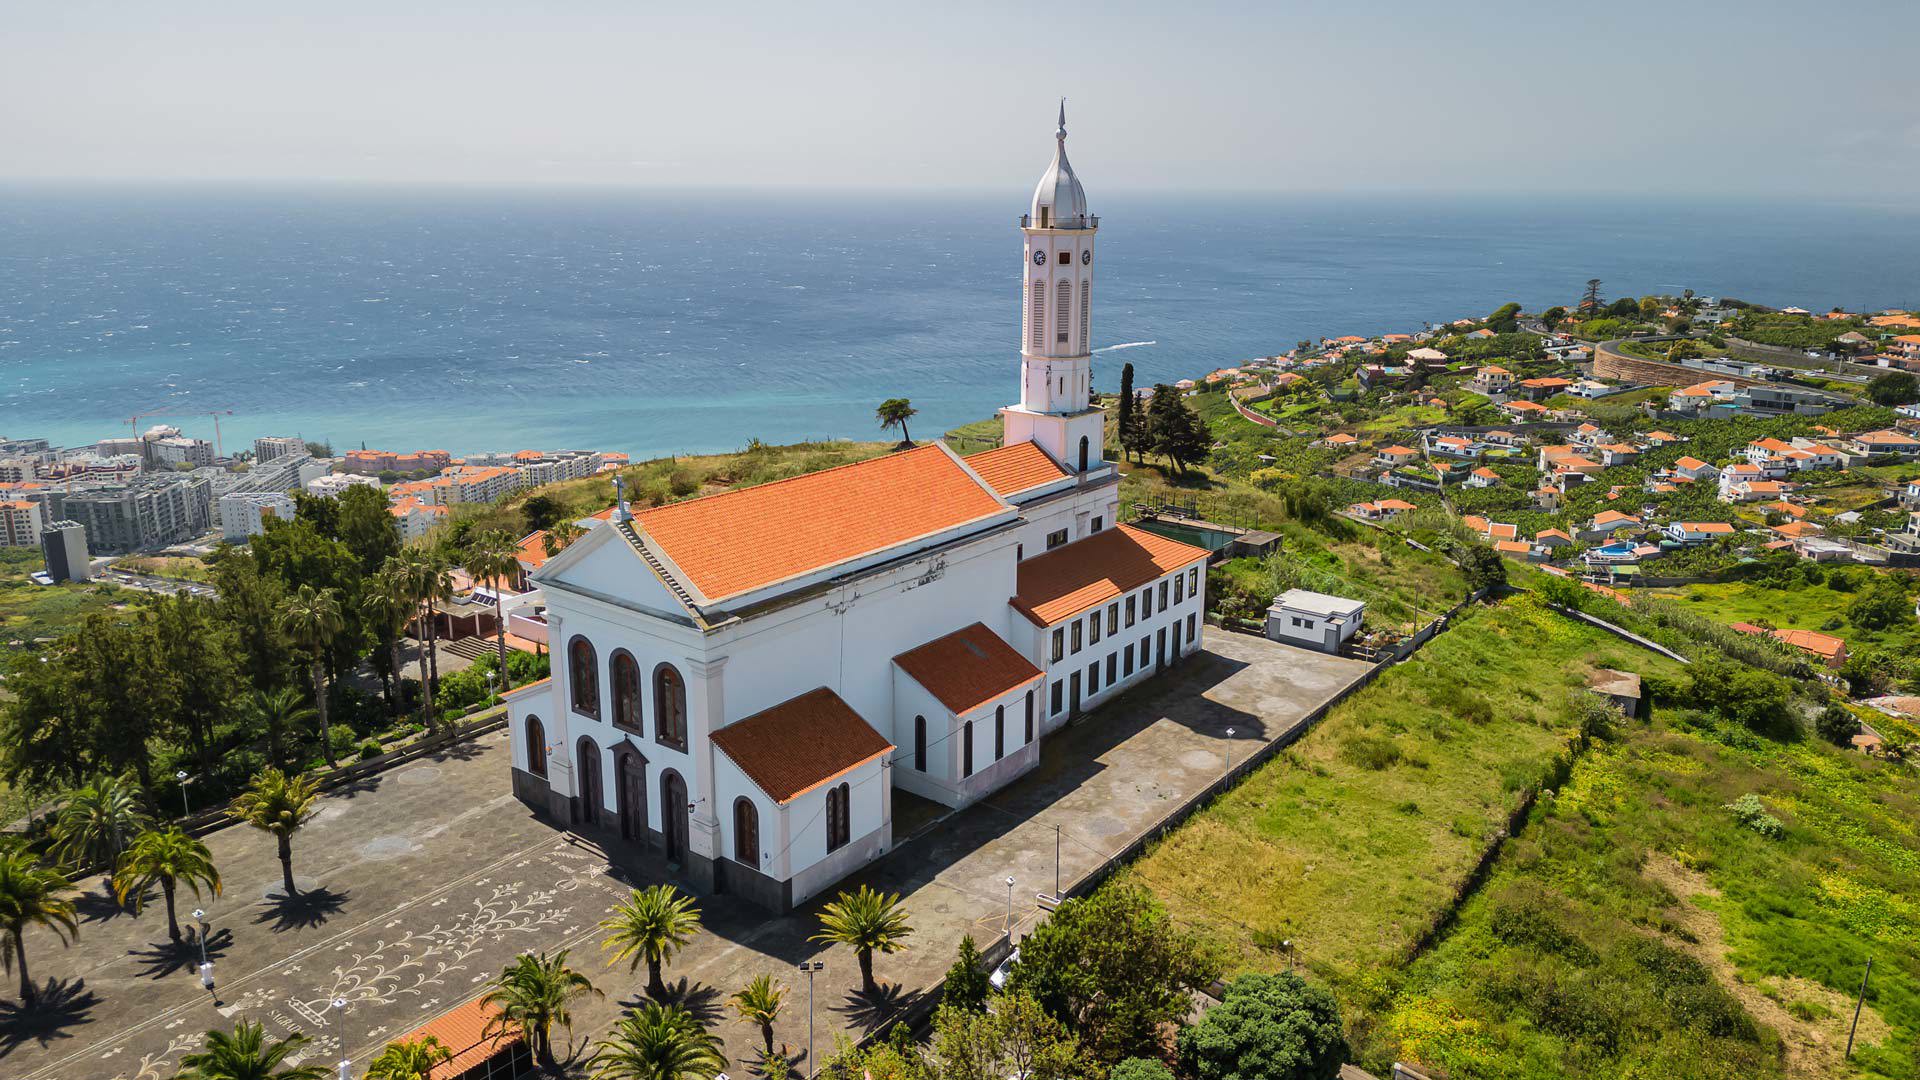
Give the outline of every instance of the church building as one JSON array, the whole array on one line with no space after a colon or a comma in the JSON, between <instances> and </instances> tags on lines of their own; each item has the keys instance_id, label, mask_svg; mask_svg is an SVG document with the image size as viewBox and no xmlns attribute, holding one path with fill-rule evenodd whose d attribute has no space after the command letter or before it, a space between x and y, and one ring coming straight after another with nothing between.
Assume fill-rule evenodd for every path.
<instances>
[{"instance_id":1,"label":"church building","mask_svg":"<svg viewBox=\"0 0 1920 1080\"><path fill-rule=\"evenodd\" d=\"M673 867L698 889L736 894L777 912L790 910L890 849L895 789L957 808L996 790L1036 765L1049 732L1201 646L1206 551L1118 523L1118 471L1103 455L1104 411L1092 403L1090 316L1098 222L1067 159L1063 110L1053 158L1021 220L1023 318L1018 402L1003 408L1004 446L962 457L940 442L757 487L633 511L625 503L530 575L544 593L554 676L508 694L514 794L552 821L601 843L616 862Z\"/></svg>"}]
</instances>

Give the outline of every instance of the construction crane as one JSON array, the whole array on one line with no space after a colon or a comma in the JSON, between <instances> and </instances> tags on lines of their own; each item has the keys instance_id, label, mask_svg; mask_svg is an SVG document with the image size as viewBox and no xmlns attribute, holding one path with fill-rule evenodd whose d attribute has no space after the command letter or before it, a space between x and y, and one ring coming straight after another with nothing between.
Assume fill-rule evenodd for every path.
<instances>
[{"instance_id":1,"label":"construction crane","mask_svg":"<svg viewBox=\"0 0 1920 1080\"><path fill-rule=\"evenodd\" d=\"M135 437L140 436L136 425L143 419L155 416L211 416L216 438L216 457L224 457L224 453L219 426L219 416L233 416L233 410L229 408L218 408L209 410L170 410L160 409L144 411L128 418L126 422Z\"/></svg>"}]
</instances>

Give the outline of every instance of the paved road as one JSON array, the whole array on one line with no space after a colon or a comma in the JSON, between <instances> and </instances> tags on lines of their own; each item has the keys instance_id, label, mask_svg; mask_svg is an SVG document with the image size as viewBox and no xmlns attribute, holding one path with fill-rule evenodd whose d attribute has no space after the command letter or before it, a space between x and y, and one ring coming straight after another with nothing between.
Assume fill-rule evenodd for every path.
<instances>
[{"instance_id":1,"label":"paved road","mask_svg":"<svg viewBox=\"0 0 1920 1080\"><path fill-rule=\"evenodd\" d=\"M53 1004L24 1014L11 1000L0 1000L0 1073L13 1080L164 1080L205 1031L243 1018L316 1036L308 1057L331 1062L345 1051L362 1064L388 1040L467 999L519 951L569 947L607 996L580 1009L576 1049L638 1000L645 977L603 967L595 923L636 882L623 879L596 850L535 820L509 793L503 734L407 765L332 797L296 842L296 872L315 887L298 905L268 899L279 875L270 838L236 827L208 838L227 883L226 895L209 904L220 1000L209 999L194 978L195 949L166 946L163 914L117 915L91 884L81 942L68 950L37 931L28 937L29 957ZM941 819L856 878L904 893L916 935L908 953L879 959L879 975L893 984L878 1002L856 994L857 966L849 951L809 942L815 911L777 919L725 897L702 899L706 930L667 973L682 1001L716 1026L741 1076L759 1059L757 1033L724 1010L724 997L756 974L770 971L794 988L775 1034L797 1059L806 1039L806 993L792 973L802 959L828 964L816 985L821 1054L835 1034L867 1031L940 979L963 932L991 942L1008 920L1007 875L1015 876L1013 920L1026 927L1041 915L1033 894L1053 888L1058 823L1061 879L1070 887L1219 776L1226 763L1292 731L1311 710L1366 672L1365 665L1216 631L1209 649L1160 681L1048 740L1040 767L986 801Z\"/></svg>"}]
</instances>

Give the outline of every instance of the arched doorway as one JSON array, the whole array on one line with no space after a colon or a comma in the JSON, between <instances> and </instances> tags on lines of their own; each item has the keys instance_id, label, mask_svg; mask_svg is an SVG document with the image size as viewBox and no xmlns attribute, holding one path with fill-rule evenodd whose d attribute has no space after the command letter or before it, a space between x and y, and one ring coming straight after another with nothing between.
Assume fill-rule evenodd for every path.
<instances>
[{"instance_id":1,"label":"arched doorway","mask_svg":"<svg viewBox=\"0 0 1920 1080\"><path fill-rule=\"evenodd\" d=\"M1090 458L1090 442L1088 436L1082 436L1079 441L1079 471L1084 473L1088 469Z\"/></svg>"},{"instance_id":2,"label":"arched doorway","mask_svg":"<svg viewBox=\"0 0 1920 1080\"><path fill-rule=\"evenodd\" d=\"M616 800L621 838L642 847L647 843L646 798L646 759L640 754L629 749L617 750L615 768Z\"/></svg>"},{"instance_id":3,"label":"arched doorway","mask_svg":"<svg viewBox=\"0 0 1920 1080\"><path fill-rule=\"evenodd\" d=\"M604 791L601 772L601 755L598 747L590 737L582 736L576 744L576 758L579 775L579 794L580 817L583 824L594 825L599 823L604 802Z\"/></svg>"},{"instance_id":4,"label":"arched doorway","mask_svg":"<svg viewBox=\"0 0 1920 1080\"><path fill-rule=\"evenodd\" d=\"M687 789L683 780L676 771L669 769L663 773L661 794L662 806L661 820L666 856L669 862L680 862L686 852L689 830Z\"/></svg>"}]
</instances>

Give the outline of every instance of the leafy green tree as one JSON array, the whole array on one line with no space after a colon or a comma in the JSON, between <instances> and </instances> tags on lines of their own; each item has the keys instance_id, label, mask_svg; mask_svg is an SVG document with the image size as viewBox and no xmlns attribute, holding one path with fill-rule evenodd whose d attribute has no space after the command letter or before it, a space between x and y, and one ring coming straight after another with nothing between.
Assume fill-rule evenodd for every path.
<instances>
[{"instance_id":1,"label":"leafy green tree","mask_svg":"<svg viewBox=\"0 0 1920 1080\"><path fill-rule=\"evenodd\" d=\"M1694 661L1687 669L1689 704L1711 711L1725 719L1759 733L1780 736L1791 735L1793 728L1788 707L1793 685L1783 677L1745 665L1716 659L1703 659Z\"/></svg>"},{"instance_id":2,"label":"leafy green tree","mask_svg":"<svg viewBox=\"0 0 1920 1080\"><path fill-rule=\"evenodd\" d=\"M69 944L78 934L78 923L71 895L74 891L68 878L55 869L40 864L29 851L17 848L10 851L0 850L0 929L6 932L12 950L0 953L0 971L17 967L22 1003L33 1001L36 991L29 973L24 937L28 927L41 926Z\"/></svg>"},{"instance_id":3,"label":"leafy green tree","mask_svg":"<svg viewBox=\"0 0 1920 1080\"><path fill-rule=\"evenodd\" d=\"M902 442L911 442L908 426L908 421L918 412L906 398L891 398L882 402L876 410L876 417L883 429L891 429L897 427L902 431Z\"/></svg>"},{"instance_id":4,"label":"leafy green tree","mask_svg":"<svg viewBox=\"0 0 1920 1080\"><path fill-rule=\"evenodd\" d=\"M102 775L85 785L70 792L54 819L52 853L62 862L72 868L110 867L137 835L152 822L138 788L124 777Z\"/></svg>"},{"instance_id":5,"label":"leafy green tree","mask_svg":"<svg viewBox=\"0 0 1920 1080\"><path fill-rule=\"evenodd\" d=\"M526 528L529 533L545 530L566 517L566 508L557 500L546 494L533 494L524 501L521 508Z\"/></svg>"},{"instance_id":6,"label":"leafy green tree","mask_svg":"<svg viewBox=\"0 0 1920 1080\"><path fill-rule=\"evenodd\" d=\"M235 799L228 813L236 820L271 834L276 838L286 896L291 898L299 894L292 870L291 839L317 809L319 794L317 786L311 779L297 775L291 776L274 767L268 767L254 777L249 787Z\"/></svg>"},{"instance_id":7,"label":"leafy green tree","mask_svg":"<svg viewBox=\"0 0 1920 1080\"><path fill-rule=\"evenodd\" d=\"M1884 630L1901 624L1912 618L1912 606L1905 589L1899 580L1889 576L1882 576L1876 580L1872 587L1857 594L1846 609L1847 619L1862 630Z\"/></svg>"},{"instance_id":8,"label":"leafy green tree","mask_svg":"<svg viewBox=\"0 0 1920 1080\"><path fill-rule=\"evenodd\" d=\"M705 1029L691 1014L679 1006L648 1002L640 1011L626 1015L618 1022L589 1061L591 1080L710 1080L728 1065L720 1040Z\"/></svg>"},{"instance_id":9,"label":"leafy green tree","mask_svg":"<svg viewBox=\"0 0 1920 1080\"><path fill-rule=\"evenodd\" d=\"M1551 330L1566 319L1568 313L1566 307L1555 305L1543 312L1541 318L1546 327Z\"/></svg>"},{"instance_id":10,"label":"leafy green tree","mask_svg":"<svg viewBox=\"0 0 1920 1080\"><path fill-rule=\"evenodd\" d=\"M984 1008L991 989L988 973L984 969L982 958L971 934L963 936L958 948L956 958L945 977L941 1002L952 1007L978 1011Z\"/></svg>"},{"instance_id":11,"label":"leafy green tree","mask_svg":"<svg viewBox=\"0 0 1920 1080\"><path fill-rule=\"evenodd\" d=\"M1151 427L1152 402L1158 400L1161 387L1156 386L1154 399L1150 400L1144 413L1136 398L1128 408L1127 422L1119 429L1119 437L1123 451L1135 460L1142 460L1155 449Z\"/></svg>"},{"instance_id":12,"label":"leafy green tree","mask_svg":"<svg viewBox=\"0 0 1920 1080\"><path fill-rule=\"evenodd\" d=\"M452 1050L444 1045L434 1036L428 1035L416 1040L390 1042L369 1065L365 1080L431 1080L431 1072L435 1066L450 1060L453 1056Z\"/></svg>"},{"instance_id":13,"label":"leafy green tree","mask_svg":"<svg viewBox=\"0 0 1920 1080\"><path fill-rule=\"evenodd\" d=\"M276 1043L267 1042L263 1025L240 1020L232 1034L219 1031L207 1031L202 1050L182 1056L176 1080L328 1080L329 1070L319 1063L288 1065L286 1061L310 1041L304 1034L295 1034Z\"/></svg>"},{"instance_id":14,"label":"leafy green tree","mask_svg":"<svg viewBox=\"0 0 1920 1080\"><path fill-rule=\"evenodd\" d=\"M1241 975L1228 985L1221 1004L1205 1013L1200 1021L1180 1031L1177 1044L1181 1066L1194 1080L1335 1080L1348 1055L1338 1004L1330 993L1290 973Z\"/></svg>"},{"instance_id":15,"label":"leafy green tree","mask_svg":"<svg viewBox=\"0 0 1920 1080\"><path fill-rule=\"evenodd\" d=\"M1161 1061L1155 1059L1135 1057L1122 1060L1108 1073L1108 1080L1175 1080L1172 1071Z\"/></svg>"},{"instance_id":16,"label":"leafy green tree","mask_svg":"<svg viewBox=\"0 0 1920 1080\"><path fill-rule=\"evenodd\" d=\"M368 581L361 599L363 618L388 651L389 682L388 701L390 715L398 716L403 710L403 695L401 691L403 676L400 640L407 626L417 614L404 564L396 557L389 557Z\"/></svg>"},{"instance_id":17,"label":"leafy green tree","mask_svg":"<svg viewBox=\"0 0 1920 1080\"><path fill-rule=\"evenodd\" d=\"M187 746L202 775L214 769L212 735L243 713L247 690L238 661L239 643L234 630L218 617L216 603L204 598L177 594L152 603L141 618L155 652L154 675L160 682L152 694L159 711L155 718L162 737Z\"/></svg>"},{"instance_id":18,"label":"leafy green tree","mask_svg":"<svg viewBox=\"0 0 1920 1080\"><path fill-rule=\"evenodd\" d=\"M262 571L256 559L250 556L232 556L220 559L212 571L218 598L215 602L215 616L231 629L237 641L237 662L248 683L256 689L281 685L292 660L291 648L279 626L277 614L286 590L280 579Z\"/></svg>"},{"instance_id":19,"label":"leafy green tree","mask_svg":"<svg viewBox=\"0 0 1920 1080\"><path fill-rule=\"evenodd\" d=\"M1138 404L1134 394L1134 371L1132 363L1124 363L1121 374L1119 396L1116 408L1116 417L1115 424L1116 442L1124 455L1129 453L1127 435L1137 416Z\"/></svg>"},{"instance_id":20,"label":"leafy green tree","mask_svg":"<svg viewBox=\"0 0 1920 1080\"><path fill-rule=\"evenodd\" d=\"M1696 359L1706 356L1705 350L1699 342L1689 338L1675 341L1666 349L1666 360L1676 363L1690 359Z\"/></svg>"},{"instance_id":21,"label":"leafy green tree","mask_svg":"<svg viewBox=\"0 0 1920 1080\"><path fill-rule=\"evenodd\" d=\"M1148 414L1152 451L1166 457L1177 473L1184 476L1189 466L1205 461L1211 449L1211 435L1199 417L1173 388L1162 384L1156 386Z\"/></svg>"},{"instance_id":22,"label":"leafy green tree","mask_svg":"<svg viewBox=\"0 0 1920 1080\"><path fill-rule=\"evenodd\" d=\"M937 1011L929 1055L939 1080L1000 1080L1013 1076L1029 1080L1074 1080L1099 1076L1099 1069L1084 1052L1077 1039L1029 995L1013 992L998 997L986 1012L943 1006Z\"/></svg>"},{"instance_id":23,"label":"leafy green tree","mask_svg":"<svg viewBox=\"0 0 1920 1080\"><path fill-rule=\"evenodd\" d=\"M362 575L371 575L401 550L401 536L398 522L390 511L389 500L385 492L370 486L354 486L346 489L336 497L339 508L338 538L355 557Z\"/></svg>"},{"instance_id":24,"label":"leafy green tree","mask_svg":"<svg viewBox=\"0 0 1920 1080\"><path fill-rule=\"evenodd\" d=\"M1190 993L1215 979L1224 965L1218 950L1199 937L1176 928L1162 905L1149 892L1134 886L1108 886L1087 897L1069 900L1021 942L1021 957L1011 970L1009 990L1027 993L1078 1036L1097 1060L1108 1063L1129 1056L1154 1056L1158 1026L1180 1022L1190 1007Z\"/></svg>"},{"instance_id":25,"label":"leafy green tree","mask_svg":"<svg viewBox=\"0 0 1920 1080\"><path fill-rule=\"evenodd\" d=\"M318 589L304 584L283 602L280 617L284 633L308 653L322 752L330 767L336 764L327 718L326 662L328 653L334 641L347 627L339 602L339 593L332 588Z\"/></svg>"},{"instance_id":26,"label":"leafy green tree","mask_svg":"<svg viewBox=\"0 0 1920 1080\"><path fill-rule=\"evenodd\" d=\"M913 933L898 893L884 894L862 884L856 893L840 892L835 900L825 905L820 915L821 930L809 939L847 945L855 950L862 976L864 992L871 997L879 991L873 973L873 957L875 953L891 954L906 950L905 940Z\"/></svg>"},{"instance_id":27,"label":"leafy green tree","mask_svg":"<svg viewBox=\"0 0 1920 1080\"><path fill-rule=\"evenodd\" d=\"M781 1010L785 993L784 987L767 974L759 974L731 996L730 1002L742 1022L750 1023L758 1027L763 1037L766 1056L770 1058L774 1055L774 1041L773 1026Z\"/></svg>"},{"instance_id":28,"label":"leafy green tree","mask_svg":"<svg viewBox=\"0 0 1920 1080\"><path fill-rule=\"evenodd\" d=\"M1920 399L1920 379L1910 372L1898 371L1878 375L1869 382L1866 389L1867 398L1876 404L1888 407L1912 403Z\"/></svg>"},{"instance_id":29,"label":"leafy green tree","mask_svg":"<svg viewBox=\"0 0 1920 1080\"><path fill-rule=\"evenodd\" d=\"M656 999L666 997L666 990L662 977L662 966L687 945L701 929L701 917L692 897L680 894L672 885L660 884L630 892L599 925L609 933L602 947L610 953L609 965L626 959L632 972L643 960L648 966L648 994Z\"/></svg>"},{"instance_id":30,"label":"leafy green tree","mask_svg":"<svg viewBox=\"0 0 1920 1080\"><path fill-rule=\"evenodd\" d=\"M1521 310L1519 303L1509 302L1498 308L1487 317L1487 328L1498 334L1515 333L1518 328L1517 318Z\"/></svg>"},{"instance_id":31,"label":"leafy green tree","mask_svg":"<svg viewBox=\"0 0 1920 1080\"><path fill-rule=\"evenodd\" d=\"M1855 715L1838 703L1831 703L1825 707L1816 720L1816 732L1823 739L1838 746L1848 746L1861 729L1861 723Z\"/></svg>"},{"instance_id":32,"label":"leafy green tree","mask_svg":"<svg viewBox=\"0 0 1920 1080\"><path fill-rule=\"evenodd\" d=\"M1484 588L1497 588L1507 583L1505 560L1489 548L1478 544L1462 545L1459 554L1459 562L1468 590L1474 593Z\"/></svg>"},{"instance_id":33,"label":"leafy green tree","mask_svg":"<svg viewBox=\"0 0 1920 1080\"><path fill-rule=\"evenodd\" d=\"M556 1025L571 1031L573 999L586 994L601 995L585 976L566 965L567 949L550 956L543 952L522 954L495 979L481 1001L497 1010L482 1035L491 1037L520 1032L526 1039L536 1062L544 1068L553 1069L552 1032Z\"/></svg>"},{"instance_id":34,"label":"leafy green tree","mask_svg":"<svg viewBox=\"0 0 1920 1080\"><path fill-rule=\"evenodd\" d=\"M504 608L504 596L511 582L516 579L521 570L518 558L518 545L511 536L496 530L481 533L469 548L465 567L477 582L489 582L495 587L497 655L503 691L511 688L507 669L506 626Z\"/></svg>"},{"instance_id":35,"label":"leafy green tree","mask_svg":"<svg viewBox=\"0 0 1920 1080\"><path fill-rule=\"evenodd\" d=\"M183 884L198 898L204 888L217 897L221 891L221 879L206 845L175 826L142 832L121 857L112 877L112 886L119 903L126 904L131 899L136 915L146 891L156 883L161 887L167 916L169 938L176 943L182 939L176 912L176 891Z\"/></svg>"}]
</instances>

